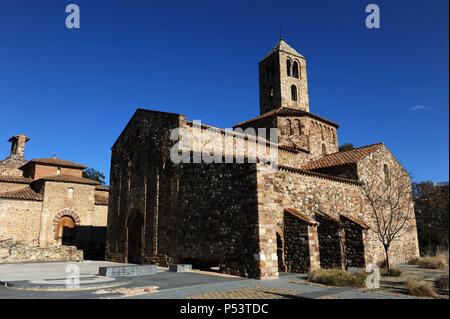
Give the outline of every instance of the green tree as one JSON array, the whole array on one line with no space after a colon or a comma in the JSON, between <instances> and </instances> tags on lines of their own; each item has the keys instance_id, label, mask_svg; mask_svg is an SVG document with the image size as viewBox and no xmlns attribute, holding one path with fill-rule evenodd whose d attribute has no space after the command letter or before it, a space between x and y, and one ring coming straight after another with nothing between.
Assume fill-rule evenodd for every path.
<instances>
[{"instance_id":1,"label":"green tree","mask_svg":"<svg viewBox=\"0 0 450 319\"><path fill-rule=\"evenodd\" d=\"M350 143L346 143L342 144L339 148L339 152L342 152L351 150L355 149L354 145Z\"/></svg>"},{"instance_id":2,"label":"green tree","mask_svg":"<svg viewBox=\"0 0 450 319\"><path fill-rule=\"evenodd\" d=\"M85 178L91 179L97 181L102 185L105 185L105 175L99 171L96 170L92 168L86 168L88 169L84 170L82 176Z\"/></svg>"}]
</instances>

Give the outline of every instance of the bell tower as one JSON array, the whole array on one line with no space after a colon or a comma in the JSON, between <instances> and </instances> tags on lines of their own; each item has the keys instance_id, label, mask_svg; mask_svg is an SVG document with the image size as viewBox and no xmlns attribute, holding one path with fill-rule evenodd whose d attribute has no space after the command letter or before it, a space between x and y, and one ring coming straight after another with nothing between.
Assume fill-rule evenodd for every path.
<instances>
[{"instance_id":1,"label":"bell tower","mask_svg":"<svg viewBox=\"0 0 450 319\"><path fill-rule=\"evenodd\" d=\"M260 115L281 107L286 107L309 112L309 103L305 57L292 48L281 38L273 49L259 64L260 109Z\"/></svg>"}]
</instances>

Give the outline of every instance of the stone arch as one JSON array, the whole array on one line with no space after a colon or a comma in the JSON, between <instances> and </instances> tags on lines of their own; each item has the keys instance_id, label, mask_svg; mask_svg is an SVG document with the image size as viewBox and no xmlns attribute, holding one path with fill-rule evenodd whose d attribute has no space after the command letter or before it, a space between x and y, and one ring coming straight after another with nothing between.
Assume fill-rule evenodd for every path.
<instances>
[{"instance_id":1,"label":"stone arch","mask_svg":"<svg viewBox=\"0 0 450 319\"><path fill-rule=\"evenodd\" d=\"M65 216L69 216L72 217L75 223L75 226L77 226L81 225L81 219L79 215L76 210L67 208L66 208L57 212L54 216L52 220L52 225L55 232L56 232L58 227L58 223L61 217Z\"/></svg>"}]
</instances>

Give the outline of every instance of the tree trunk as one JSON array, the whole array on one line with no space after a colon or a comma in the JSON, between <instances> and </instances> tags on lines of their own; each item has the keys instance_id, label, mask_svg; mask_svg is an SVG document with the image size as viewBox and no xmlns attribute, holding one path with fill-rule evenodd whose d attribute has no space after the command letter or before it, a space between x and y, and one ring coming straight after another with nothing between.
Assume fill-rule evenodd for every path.
<instances>
[{"instance_id":1,"label":"tree trunk","mask_svg":"<svg viewBox=\"0 0 450 319\"><path fill-rule=\"evenodd\" d=\"M386 264L387 270L390 270L390 266L389 253L389 247L388 245L384 245L385 252L386 258Z\"/></svg>"}]
</instances>

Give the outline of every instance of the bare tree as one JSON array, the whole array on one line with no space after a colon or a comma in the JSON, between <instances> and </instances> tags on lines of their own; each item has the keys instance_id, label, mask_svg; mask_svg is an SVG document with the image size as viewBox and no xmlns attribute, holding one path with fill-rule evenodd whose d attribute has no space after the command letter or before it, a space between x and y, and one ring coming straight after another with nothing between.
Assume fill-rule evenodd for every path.
<instances>
[{"instance_id":1,"label":"bare tree","mask_svg":"<svg viewBox=\"0 0 450 319\"><path fill-rule=\"evenodd\" d=\"M385 165L384 175L384 179L364 180L362 188L371 210L371 216L374 221L374 226L372 230L376 233L378 239L383 245L386 257L386 265L389 270L390 268L389 249L394 241L406 234L411 228L411 222L413 218L413 214L411 186L409 175L404 171L400 169L389 171Z\"/></svg>"}]
</instances>

